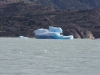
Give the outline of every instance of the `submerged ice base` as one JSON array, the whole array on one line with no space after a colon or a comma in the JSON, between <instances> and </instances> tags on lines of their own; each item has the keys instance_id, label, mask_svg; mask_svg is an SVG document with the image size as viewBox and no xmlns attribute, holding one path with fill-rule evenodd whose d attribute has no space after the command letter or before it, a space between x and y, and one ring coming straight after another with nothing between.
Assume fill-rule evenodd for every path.
<instances>
[{"instance_id":1,"label":"submerged ice base","mask_svg":"<svg viewBox=\"0 0 100 75\"><path fill-rule=\"evenodd\" d=\"M64 31L59 27L57 27L49 26L49 29L43 29L43 28L35 30L34 32L37 39L73 39L73 35L65 36L64 36L60 34Z\"/></svg>"}]
</instances>

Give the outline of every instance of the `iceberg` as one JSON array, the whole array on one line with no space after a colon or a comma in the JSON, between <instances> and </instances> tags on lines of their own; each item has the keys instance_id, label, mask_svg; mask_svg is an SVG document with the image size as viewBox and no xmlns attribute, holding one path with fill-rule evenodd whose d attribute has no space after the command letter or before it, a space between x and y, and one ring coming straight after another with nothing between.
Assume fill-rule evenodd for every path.
<instances>
[{"instance_id":1,"label":"iceberg","mask_svg":"<svg viewBox=\"0 0 100 75\"><path fill-rule=\"evenodd\" d=\"M59 27L57 27L49 26L49 29L45 29L41 28L34 31L36 38L37 39L73 39L73 35L65 36L61 35L62 32L63 34L63 30Z\"/></svg>"}]
</instances>

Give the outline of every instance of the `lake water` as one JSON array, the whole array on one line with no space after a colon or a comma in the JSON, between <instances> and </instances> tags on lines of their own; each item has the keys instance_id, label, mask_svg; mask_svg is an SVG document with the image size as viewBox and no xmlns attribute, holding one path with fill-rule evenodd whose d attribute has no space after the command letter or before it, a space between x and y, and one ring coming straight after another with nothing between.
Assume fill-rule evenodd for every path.
<instances>
[{"instance_id":1,"label":"lake water","mask_svg":"<svg viewBox=\"0 0 100 75\"><path fill-rule=\"evenodd\" d=\"M30 38L28 39L10 38L0 38L0 75L100 75L100 40L84 39L66 40L51 40L43 39L45 40L39 39L41 40L37 39Z\"/></svg>"}]
</instances>

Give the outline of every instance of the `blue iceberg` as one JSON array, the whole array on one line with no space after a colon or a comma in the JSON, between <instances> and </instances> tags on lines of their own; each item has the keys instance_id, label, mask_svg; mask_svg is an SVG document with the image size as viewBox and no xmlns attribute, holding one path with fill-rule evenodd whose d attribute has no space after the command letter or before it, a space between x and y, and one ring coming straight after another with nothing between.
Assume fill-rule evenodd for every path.
<instances>
[{"instance_id":1,"label":"blue iceberg","mask_svg":"<svg viewBox=\"0 0 100 75\"><path fill-rule=\"evenodd\" d=\"M64 36L60 34L64 31L59 27L57 27L49 26L49 29L43 29L43 28L35 30L34 32L37 39L73 39L73 35L65 36Z\"/></svg>"}]
</instances>

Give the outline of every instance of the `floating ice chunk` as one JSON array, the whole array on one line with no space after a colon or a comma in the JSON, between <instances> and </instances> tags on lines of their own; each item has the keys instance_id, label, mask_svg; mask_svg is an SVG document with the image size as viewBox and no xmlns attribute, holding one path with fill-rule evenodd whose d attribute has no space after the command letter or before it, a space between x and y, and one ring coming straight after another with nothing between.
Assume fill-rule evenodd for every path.
<instances>
[{"instance_id":1,"label":"floating ice chunk","mask_svg":"<svg viewBox=\"0 0 100 75\"><path fill-rule=\"evenodd\" d=\"M43 29L43 28L35 30L34 32L37 39L73 39L73 35L65 36L61 35L60 33L64 32L63 31L60 27L57 27L49 26L49 29Z\"/></svg>"},{"instance_id":2,"label":"floating ice chunk","mask_svg":"<svg viewBox=\"0 0 100 75\"><path fill-rule=\"evenodd\" d=\"M23 36L19 36L20 39L27 39L27 37Z\"/></svg>"}]
</instances>

